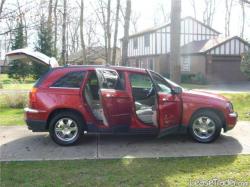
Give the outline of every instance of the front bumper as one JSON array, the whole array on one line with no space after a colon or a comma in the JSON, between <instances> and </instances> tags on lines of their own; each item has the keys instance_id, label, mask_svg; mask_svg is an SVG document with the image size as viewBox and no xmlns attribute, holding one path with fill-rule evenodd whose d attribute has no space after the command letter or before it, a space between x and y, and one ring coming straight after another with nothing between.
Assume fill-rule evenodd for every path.
<instances>
[{"instance_id":1,"label":"front bumper","mask_svg":"<svg viewBox=\"0 0 250 187\"><path fill-rule=\"evenodd\" d=\"M235 112L231 112L233 113L229 113L226 120L226 126L224 130L225 130L225 132L234 128L237 122L238 118L238 114Z\"/></svg>"}]
</instances>

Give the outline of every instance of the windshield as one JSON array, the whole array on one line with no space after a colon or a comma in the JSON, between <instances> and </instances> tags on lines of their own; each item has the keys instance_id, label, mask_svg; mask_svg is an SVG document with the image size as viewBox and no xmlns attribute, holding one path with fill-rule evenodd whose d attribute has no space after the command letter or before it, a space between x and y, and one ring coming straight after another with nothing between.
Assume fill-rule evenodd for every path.
<instances>
[{"instance_id":1,"label":"windshield","mask_svg":"<svg viewBox=\"0 0 250 187\"><path fill-rule=\"evenodd\" d=\"M183 89L185 89L183 87L172 81L164 77L165 80L173 87L179 87Z\"/></svg>"}]
</instances>

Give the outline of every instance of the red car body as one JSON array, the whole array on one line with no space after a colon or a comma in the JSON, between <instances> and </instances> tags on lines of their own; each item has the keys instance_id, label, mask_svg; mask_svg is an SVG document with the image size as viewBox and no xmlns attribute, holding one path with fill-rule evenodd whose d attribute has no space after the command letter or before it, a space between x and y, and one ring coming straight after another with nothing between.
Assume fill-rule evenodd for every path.
<instances>
[{"instance_id":1,"label":"red car body","mask_svg":"<svg viewBox=\"0 0 250 187\"><path fill-rule=\"evenodd\" d=\"M209 93L188 90L184 90L181 94L159 94L158 101L158 115L159 127L155 127L155 129L141 122L137 117L135 113L135 108L133 104L133 98L128 77L131 72L138 73L147 74L146 70L135 69L123 67L112 67L112 69L125 72L125 91L102 89L102 97L104 105L104 112L107 118L109 126L104 125L102 121L96 119L92 113L85 99L82 94L84 88L87 81L89 72L95 70L96 66L75 67L71 67L57 68L52 70L41 83L30 92L30 108L26 109L26 121L30 129L34 131L48 131L50 118L54 114L63 110L71 110L80 113L87 125L85 131L90 133L97 132L114 132L113 128L120 125L129 124L129 132L133 132L158 133L181 125L187 128L193 114L198 111L203 109L207 109L215 111L223 118L223 127L225 131L231 129L235 126L237 119L236 115L228 108L228 100L221 96ZM83 71L87 73L80 89L60 88L49 87L58 79L69 72L75 72ZM119 114L125 114L122 116Z\"/></svg>"},{"instance_id":2,"label":"red car body","mask_svg":"<svg viewBox=\"0 0 250 187\"><path fill-rule=\"evenodd\" d=\"M160 75L152 71L142 69L123 67L99 66L67 66L53 68L45 75L39 79L30 93L29 107L25 109L25 118L29 129L35 132L49 131L54 136L54 125L59 123L54 119L59 120L58 116L63 113L65 118L67 112L77 117L80 122L78 129L83 133L136 134L156 134L161 136L173 132L179 131L183 129L189 129L194 138L201 142L209 142L215 139L220 133L220 129L224 129L225 132L233 128L237 121L237 113L233 112L233 107L229 100L222 96L214 94L183 89L174 83L164 78ZM14 59L25 56L30 56L35 59L46 64L51 64L51 59L40 55L35 56L28 52L20 50L8 54L8 57ZM79 85L73 86L59 86L64 78L73 73L75 78L69 80L72 82L80 77ZM207 136L207 140L201 136L206 131L212 131L214 137ZM96 110L92 104L96 97L99 103ZM68 136L70 132L66 129L60 130ZM68 143L70 144L75 141L76 138ZM212 121L213 127L208 126ZM144 81L143 85L137 85ZM87 94L92 93L91 97ZM67 145L60 142L59 144Z\"/></svg>"}]
</instances>

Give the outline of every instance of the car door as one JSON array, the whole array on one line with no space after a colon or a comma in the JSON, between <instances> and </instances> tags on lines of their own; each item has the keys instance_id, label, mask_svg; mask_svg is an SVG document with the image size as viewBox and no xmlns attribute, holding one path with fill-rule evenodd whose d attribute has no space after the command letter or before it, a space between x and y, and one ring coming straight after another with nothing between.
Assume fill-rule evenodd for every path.
<instances>
[{"instance_id":1,"label":"car door","mask_svg":"<svg viewBox=\"0 0 250 187\"><path fill-rule=\"evenodd\" d=\"M104 116L106 120L107 125L111 128L119 129L128 129L131 123L131 118L132 106L130 97L125 88L124 82L125 82L124 74L121 72L119 76L118 72L112 69L100 68L96 68L96 72L98 79L100 88L99 92L99 96L101 101L101 105L102 105Z\"/></svg>"},{"instance_id":2,"label":"car door","mask_svg":"<svg viewBox=\"0 0 250 187\"><path fill-rule=\"evenodd\" d=\"M56 67L60 66L59 65L55 58L46 56L45 54L35 51L31 51L33 50L26 48L22 48L24 49L19 49L11 51L6 54L6 60L9 61L16 60L20 60L28 63L32 61L35 62L49 66L53 68Z\"/></svg>"},{"instance_id":3,"label":"car door","mask_svg":"<svg viewBox=\"0 0 250 187\"><path fill-rule=\"evenodd\" d=\"M181 122L181 117L182 107L181 96L178 94L174 94L171 87L168 83L163 77L156 73L151 71L148 71L151 77L155 87L157 94L157 98L158 108L157 113L158 111L158 121L161 134L162 133L164 133L171 129L176 129L174 128L180 127L179 126Z\"/></svg>"}]
</instances>

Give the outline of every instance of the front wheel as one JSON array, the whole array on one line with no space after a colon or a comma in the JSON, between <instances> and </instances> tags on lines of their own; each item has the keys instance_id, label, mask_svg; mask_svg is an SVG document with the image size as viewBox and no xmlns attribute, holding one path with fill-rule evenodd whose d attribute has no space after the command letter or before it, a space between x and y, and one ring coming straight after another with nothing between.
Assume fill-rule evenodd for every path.
<instances>
[{"instance_id":1,"label":"front wheel","mask_svg":"<svg viewBox=\"0 0 250 187\"><path fill-rule=\"evenodd\" d=\"M65 146L70 145L76 144L79 141L81 133L83 132L82 129L82 121L80 117L71 112L63 112L54 116L51 121L49 126L49 130L51 138L53 139L55 143Z\"/></svg>"},{"instance_id":2,"label":"front wheel","mask_svg":"<svg viewBox=\"0 0 250 187\"><path fill-rule=\"evenodd\" d=\"M215 112L211 111L200 111L193 116L189 125L189 133L193 139L199 142L204 143L208 143L213 141L217 139L220 135L222 126L222 122L220 118Z\"/></svg>"}]
</instances>

